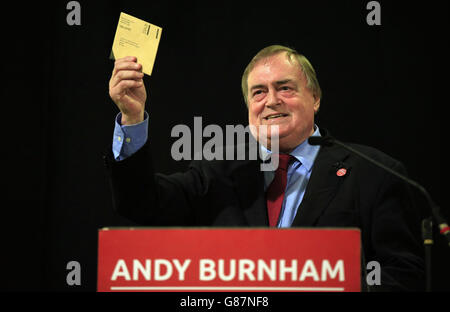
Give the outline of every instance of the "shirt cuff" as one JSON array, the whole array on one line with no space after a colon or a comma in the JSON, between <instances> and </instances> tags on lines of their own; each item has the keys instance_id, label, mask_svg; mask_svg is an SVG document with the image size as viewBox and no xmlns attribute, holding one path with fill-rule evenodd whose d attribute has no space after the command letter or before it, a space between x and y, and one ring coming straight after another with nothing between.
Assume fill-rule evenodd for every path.
<instances>
[{"instance_id":1,"label":"shirt cuff","mask_svg":"<svg viewBox=\"0 0 450 312\"><path fill-rule=\"evenodd\" d=\"M144 111L144 120L138 124L130 125L121 125L121 120L122 114L120 113L116 116L115 121L115 125L113 137L113 143L112 148L115 160L119 161L123 160L132 155L136 152L146 143L148 136L148 113Z\"/></svg>"}]
</instances>

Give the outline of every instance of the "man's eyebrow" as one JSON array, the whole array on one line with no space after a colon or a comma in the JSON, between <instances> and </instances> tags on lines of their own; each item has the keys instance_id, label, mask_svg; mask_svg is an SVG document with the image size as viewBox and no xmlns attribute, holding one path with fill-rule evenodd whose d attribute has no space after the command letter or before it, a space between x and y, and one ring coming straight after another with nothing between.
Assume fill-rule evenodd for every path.
<instances>
[{"instance_id":1,"label":"man's eyebrow","mask_svg":"<svg viewBox=\"0 0 450 312\"><path fill-rule=\"evenodd\" d=\"M294 81L291 79L284 79L282 80L276 81L275 84L277 85L281 85ZM250 89L250 90L263 88L267 87L263 84L259 84L257 85L253 85Z\"/></svg>"},{"instance_id":2,"label":"man's eyebrow","mask_svg":"<svg viewBox=\"0 0 450 312\"><path fill-rule=\"evenodd\" d=\"M292 82L292 79L283 79L285 80L276 81L275 84L278 85L286 84L287 83Z\"/></svg>"},{"instance_id":3,"label":"man's eyebrow","mask_svg":"<svg viewBox=\"0 0 450 312\"><path fill-rule=\"evenodd\" d=\"M257 84L259 85L254 85L249 89L251 90L263 88L265 88L265 85L261 84Z\"/></svg>"}]
</instances>

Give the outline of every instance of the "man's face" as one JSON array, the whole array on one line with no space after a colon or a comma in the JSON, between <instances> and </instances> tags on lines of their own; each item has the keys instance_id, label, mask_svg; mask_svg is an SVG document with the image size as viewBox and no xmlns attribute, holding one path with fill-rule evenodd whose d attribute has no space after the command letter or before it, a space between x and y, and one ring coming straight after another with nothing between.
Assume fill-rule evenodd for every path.
<instances>
[{"instance_id":1,"label":"man's face","mask_svg":"<svg viewBox=\"0 0 450 312\"><path fill-rule=\"evenodd\" d=\"M271 135L270 126L275 125L279 126L279 150L286 153L291 151L297 146L314 133L314 114L318 111L320 104L320 99L314 97L312 93L307 87L307 81L297 61L288 59L285 52L283 52L260 60L249 74L247 82L248 84L248 94L249 124L253 126L267 125L269 129L267 146L270 150L270 137Z\"/></svg>"}]
</instances>

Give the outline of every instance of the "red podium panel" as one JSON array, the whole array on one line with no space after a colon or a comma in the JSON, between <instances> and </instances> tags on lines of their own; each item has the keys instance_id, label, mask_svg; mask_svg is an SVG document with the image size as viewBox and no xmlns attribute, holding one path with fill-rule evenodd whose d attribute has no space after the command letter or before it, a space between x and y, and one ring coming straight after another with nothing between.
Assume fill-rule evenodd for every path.
<instances>
[{"instance_id":1,"label":"red podium panel","mask_svg":"<svg viewBox=\"0 0 450 312\"><path fill-rule=\"evenodd\" d=\"M343 291L360 291L360 229L248 229L164 228L152 229L104 229L99 231L98 280L98 291L131 291L206 292L215 291L224 292L324 291L328 292Z\"/></svg>"}]
</instances>

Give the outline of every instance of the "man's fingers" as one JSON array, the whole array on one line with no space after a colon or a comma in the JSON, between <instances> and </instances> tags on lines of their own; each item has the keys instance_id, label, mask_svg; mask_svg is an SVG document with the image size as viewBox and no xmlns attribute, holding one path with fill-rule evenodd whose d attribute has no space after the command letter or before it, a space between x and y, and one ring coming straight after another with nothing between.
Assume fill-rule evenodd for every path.
<instances>
[{"instance_id":1,"label":"man's fingers","mask_svg":"<svg viewBox=\"0 0 450 312\"><path fill-rule=\"evenodd\" d=\"M120 70L114 75L113 76L110 81L110 87L114 87L119 83L124 80L139 80L143 78L144 74L141 72L134 70Z\"/></svg>"},{"instance_id":2,"label":"man's fingers","mask_svg":"<svg viewBox=\"0 0 450 312\"><path fill-rule=\"evenodd\" d=\"M127 89L140 87L143 85L143 81L142 79L140 80L123 80L118 83L115 87L111 88L113 94L121 94L127 90Z\"/></svg>"},{"instance_id":3,"label":"man's fingers","mask_svg":"<svg viewBox=\"0 0 450 312\"><path fill-rule=\"evenodd\" d=\"M138 59L134 56L126 56L122 58L120 58L115 60L116 63L125 61L129 61L136 62L137 60Z\"/></svg>"},{"instance_id":4,"label":"man's fingers","mask_svg":"<svg viewBox=\"0 0 450 312\"><path fill-rule=\"evenodd\" d=\"M137 62L137 58L133 56L128 56L118 59L115 60L115 66L116 66L121 63L128 62L138 63Z\"/></svg>"},{"instance_id":5,"label":"man's fingers","mask_svg":"<svg viewBox=\"0 0 450 312\"><path fill-rule=\"evenodd\" d=\"M117 72L123 70L129 70L142 71L142 65L138 63L134 62L127 61L123 61L115 64L112 74L112 76L116 75Z\"/></svg>"},{"instance_id":6,"label":"man's fingers","mask_svg":"<svg viewBox=\"0 0 450 312\"><path fill-rule=\"evenodd\" d=\"M132 56L128 56L116 60L109 84L109 89L110 97L117 103L122 100L123 97L129 89L138 88L143 86L143 79L144 75L142 72L142 65L137 62L137 58Z\"/></svg>"},{"instance_id":7,"label":"man's fingers","mask_svg":"<svg viewBox=\"0 0 450 312\"><path fill-rule=\"evenodd\" d=\"M122 97L126 90L130 89L131 88L137 88L142 86L144 81L140 80L122 80L114 87L110 89L110 95L114 100L118 100Z\"/></svg>"},{"instance_id":8,"label":"man's fingers","mask_svg":"<svg viewBox=\"0 0 450 312\"><path fill-rule=\"evenodd\" d=\"M117 70L116 68L119 67L119 69L122 68L124 63L129 65L130 68L128 69L132 69L133 66L141 66L140 64L138 65L131 65L134 64L138 64L137 62L137 58L134 56L125 56L125 57L117 59L115 61L113 72L112 76L113 75L115 74ZM126 64L125 66L127 66Z\"/></svg>"}]
</instances>

